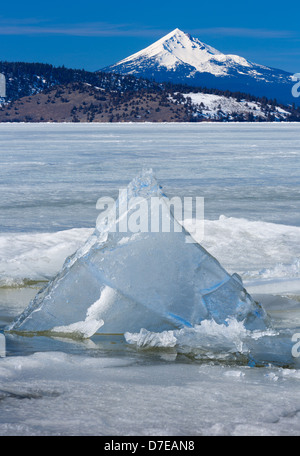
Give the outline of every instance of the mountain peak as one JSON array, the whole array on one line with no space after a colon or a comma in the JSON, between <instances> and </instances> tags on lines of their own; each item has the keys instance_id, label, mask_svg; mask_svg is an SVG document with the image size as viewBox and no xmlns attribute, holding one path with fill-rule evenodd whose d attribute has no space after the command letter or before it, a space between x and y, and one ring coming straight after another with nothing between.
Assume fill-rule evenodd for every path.
<instances>
[{"instance_id":1,"label":"mountain peak","mask_svg":"<svg viewBox=\"0 0 300 456\"><path fill-rule=\"evenodd\" d=\"M172 32L169 33L169 35L179 34L183 34L185 32L182 32L179 28L175 28Z\"/></svg>"},{"instance_id":2,"label":"mountain peak","mask_svg":"<svg viewBox=\"0 0 300 456\"><path fill-rule=\"evenodd\" d=\"M112 72L128 75L132 74L139 77L154 79L159 82L166 81L204 87L220 88L225 90L250 92L256 95L264 95L279 98L280 92L284 91L284 101L291 99L291 74L283 71L257 64L237 55L223 53L176 27L175 29L149 46L110 66L103 69L103 71Z\"/></svg>"},{"instance_id":3,"label":"mountain peak","mask_svg":"<svg viewBox=\"0 0 300 456\"><path fill-rule=\"evenodd\" d=\"M210 60L211 56L222 55L222 53L208 45L193 37L189 34L181 31L178 27L171 32L161 38L146 48L122 60L116 64L116 66L128 64L137 60L154 59L158 62L159 66L167 68L168 70L173 69L182 64L188 65L198 71L200 66L206 61Z\"/></svg>"},{"instance_id":4,"label":"mountain peak","mask_svg":"<svg viewBox=\"0 0 300 456\"><path fill-rule=\"evenodd\" d=\"M168 33L168 34L161 38L162 40L170 38L174 36L178 37L179 38L184 36L184 35L188 36L189 34L184 32L178 28L175 28L174 30Z\"/></svg>"}]
</instances>

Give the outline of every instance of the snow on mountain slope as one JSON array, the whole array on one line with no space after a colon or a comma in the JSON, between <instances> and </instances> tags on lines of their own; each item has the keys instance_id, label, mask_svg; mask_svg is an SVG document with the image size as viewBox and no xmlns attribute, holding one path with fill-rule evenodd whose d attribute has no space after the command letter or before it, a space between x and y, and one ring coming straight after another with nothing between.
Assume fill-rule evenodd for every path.
<instances>
[{"instance_id":1,"label":"snow on mountain slope","mask_svg":"<svg viewBox=\"0 0 300 456\"><path fill-rule=\"evenodd\" d=\"M204 73L208 72L216 76L228 75L231 68L242 67L237 70L242 74L250 73L254 78L265 78L262 72L258 71L259 69L264 70L268 67L253 63L246 59L237 55L226 55L221 52L186 33L176 28L176 29L146 48L122 60L116 64L109 67L112 70L114 68L128 67L128 73L137 74L144 61L155 59L158 66L163 67L168 70L174 70L181 65L187 65L193 68L190 77L196 72Z\"/></svg>"},{"instance_id":2,"label":"snow on mountain slope","mask_svg":"<svg viewBox=\"0 0 300 456\"><path fill-rule=\"evenodd\" d=\"M146 48L104 69L103 71L125 74L132 74L136 76L154 79L159 82L166 81L204 87L217 88L223 90L240 91L270 98L278 98L281 102L293 101L291 94L292 84L292 74L279 69L275 69L255 63L240 56L231 54L226 55L177 28Z\"/></svg>"},{"instance_id":3,"label":"snow on mountain slope","mask_svg":"<svg viewBox=\"0 0 300 456\"><path fill-rule=\"evenodd\" d=\"M154 58L158 60L159 65L171 69L182 63L193 66L196 70L201 71L203 66L214 56L223 56L220 52L185 33L177 29L167 35L145 49L134 54L119 62L118 65L124 64L140 58Z\"/></svg>"},{"instance_id":4,"label":"snow on mountain slope","mask_svg":"<svg viewBox=\"0 0 300 456\"><path fill-rule=\"evenodd\" d=\"M267 119L267 114L266 105L263 110L263 106L258 102L252 102L244 100L238 101L234 98L211 94L199 93L188 93L183 95L186 99L190 98L193 105L199 107L203 116L209 119L218 119L223 117L230 116L234 113L244 115L253 115L254 118ZM273 107L269 106L275 119L283 120L288 118L291 114L278 106Z\"/></svg>"}]
</instances>

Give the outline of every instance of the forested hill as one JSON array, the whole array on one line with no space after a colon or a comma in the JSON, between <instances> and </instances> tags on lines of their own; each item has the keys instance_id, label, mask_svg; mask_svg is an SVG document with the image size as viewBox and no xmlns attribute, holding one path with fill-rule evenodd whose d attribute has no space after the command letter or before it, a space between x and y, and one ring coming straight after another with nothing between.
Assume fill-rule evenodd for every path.
<instances>
[{"instance_id":1,"label":"forested hill","mask_svg":"<svg viewBox=\"0 0 300 456\"><path fill-rule=\"evenodd\" d=\"M6 89L7 96L6 101L10 101L18 99L25 96L29 96L58 85L62 85L74 82L81 82L86 83L109 90L136 91L143 89L148 89L152 91L160 90L161 84L155 83L132 76L124 76L99 72L98 73L90 72L84 70L64 68L64 66L60 67L55 67L49 64L16 62L0 62L0 73L4 74L6 78Z\"/></svg>"},{"instance_id":2,"label":"forested hill","mask_svg":"<svg viewBox=\"0 0 300 456\"><path fill-rule=\"evenodd\" d=\"M6 76L6 99L0 99L2 106L0 116L0 122L30 121L159 121L264 121L300 121L300 109L293 106L285 106L278 104L276 100L269 100L265 97L257 97L249 94L167 83L159 83L130 75L119 75L114 73L98 72L89 72L84 70L61 67L55 67L49 64L16 62L0 62L0 72ZM147 102L143 113L139 107L142 103L139 98L148 99L151 94L152 100L156 99L157 103L146 109ZM95 97L92 103L87 103L84 99L84 92L89 92L87 96L91 97L88 87L92 90ZM60 97L56 93L65 93L68 85L67 92L72 101L66 102L67 97ZM47 112L52 94L56 94L51 102L51 117L47 116ZM99 97L99 90L107 98L105 103ZM36 98L40 94L45 94L44 98ZM47 104L48 108L42 109L43 103ZM130 104L130 116L126 105ZM168 106L169 111L162 115ZM70 106L70 112L65 108ZM98 110L100 115L94 115ZM62 117L61 112L67 113ZM173 115L174 109L177 114ZM26 100L26 110L24 104Z\"/></svg>"}]
</instances>

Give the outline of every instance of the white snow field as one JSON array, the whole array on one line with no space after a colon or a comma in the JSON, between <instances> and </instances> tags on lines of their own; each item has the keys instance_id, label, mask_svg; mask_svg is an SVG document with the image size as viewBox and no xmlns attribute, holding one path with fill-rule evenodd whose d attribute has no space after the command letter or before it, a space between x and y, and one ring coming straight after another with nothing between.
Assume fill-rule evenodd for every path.
<instances>
[{"instance_id":1,"label":"white snow field","mask_svg":"<svg viewBox=\"0 0 300 456\"><path fill-rule=\"evenodd\" d=\"M300 435L300 260L300 180L299 176L300 126L296 124L252 124L114 125L30 124L10 125L0 124L0 333L5 335L5 344L0 351L0 435L146 435L150 436L243 435ZM102 196L117 198L119 188L124 188L141 170L152 169L167 196L202 196L205 201L204 239L200 240L202 248L215 258L230 275L237 273L254 300L259 302L268 315L268 325L250 329L233 313L224 315L224 319L204 318L193 324L165 327L155 324L150 328L125 327L133 314L130 306L126 308L123 331L118 334L104 334L92 324L82 334L74 333L72 326L60 333L4 331L22 313L41 288L51 282L60 271L67 257L83 247L93 234L97 216L96 202ZM128 252L129 242L121 241L115 270L109 265L112 281L132 297L140 288L129 289L124 278L140 280L142 269L131 275L133 262ZM180 267L179 257L186 254L182 244L176 255L172 254L181 273L174 292L171 287L165 288L173 299L178 295L177 310L187 312L183 287L190 293L188 272L190 266ZM157 255L158 264L171 253L168 243L160 245ZM83 301L92 289L81 285ZM126 262L122 264L121 247L127 252ZM170 304L165 293L163 302L166 307ZM142 256L146 266L148 249ZM184 224L188 230L191 220L185 220ZM158 279L156 293L162 290ZM151 285L151 276L143 279ZM83 280L79 270L78 281Z\"/></svg>"},{"instance_id":2,"label":"white snow field","mask_svg":"<svg viewBox=\"0 0 300 456\"><path fill-rule=\"evenodd\" d=\"M219 95L200 93L188 93L183 95L186 98L190 98L192 103L200 108L203 115L208 119L218 119L219 112L222 111L226 115L230 116L234 112L240 114L252 113L254 117L260 117L265 119L267 115L263 112L262 107L259 102L252 102L244 100L238 101L231 97L227 97ZM290 114L280 107L276 107L275 111L286 119Z\"/></svg>"}]
</instances>

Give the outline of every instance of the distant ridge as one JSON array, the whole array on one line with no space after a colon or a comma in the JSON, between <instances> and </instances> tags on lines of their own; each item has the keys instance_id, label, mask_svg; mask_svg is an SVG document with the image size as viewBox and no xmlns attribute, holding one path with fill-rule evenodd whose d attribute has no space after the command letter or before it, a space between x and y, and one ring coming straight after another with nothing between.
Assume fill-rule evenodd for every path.
<instances>
[{"instance_id":1,"label":"distant ridge","mask_svg":"<svg viewBox=\"0 0 300 456\"><path fill-rule=\"evenodd\" d=\"M98 73L37 63L11 62L0 62L0 70L7 78L7 98L0 100L0 122L203 122L225 122L300 121L300 108L286 106L266 97L258 97L245 93L195 87L180 84L160 83L129 75L119 75L114 73L98 72Z\"/></svg>"},{"instance_id":2,"label":"distant ridge","mask_svg":"<svg viewBox=\"0 0 300 456\"><path fill-rule=\"evenodd\" d=\"M159 82L166 81L186 84L192 86L199 86L227 90L244 92L259 96L265 96L269 98L274 98L283 103L293 103L300 104L300 101L292 96L291 91L293 84L292 73L258 64L237 55L226 55L177 28L146 48L122 60L101 70L127 75L131 74L136 76L155 80Z\"/></svg>"}]
</instances>

